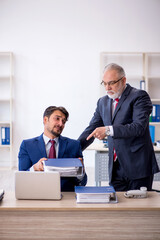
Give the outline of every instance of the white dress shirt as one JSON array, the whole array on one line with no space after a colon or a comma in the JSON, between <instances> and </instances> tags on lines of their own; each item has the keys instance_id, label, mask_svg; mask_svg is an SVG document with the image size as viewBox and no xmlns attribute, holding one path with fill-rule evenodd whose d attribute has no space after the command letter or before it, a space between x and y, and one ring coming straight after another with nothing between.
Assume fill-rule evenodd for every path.
<instances>
[{"instance_id":1,"label":"white dress shirt","mask_svg":"<svg viewBox=\"0 0 160 240\"><path fill-rule=\"evenodd\" d=\"M115 106L117 103L118 102L114 99L112 102L112 118L114 113L115 109ZM113 126L108 126L110 130L110 136L114 136ZM120 100L120 97L119 98Z\"/></svg>"},{"instance_id":2,"label":"white dress shirt","mask_svg":"<svg viewBox=\"0 0 160 240\"><path fill-rule=\"evenodd\" d=\"M50 140L52 140L43 134L43 139L45 143L45 147L47 155L47 158L49 156L50 146L51 148L51 144ZM58 158L59 143L59 137L53 139L55 142L55 148L56 154L56 158Z\"/></svg>"}]
</instances>

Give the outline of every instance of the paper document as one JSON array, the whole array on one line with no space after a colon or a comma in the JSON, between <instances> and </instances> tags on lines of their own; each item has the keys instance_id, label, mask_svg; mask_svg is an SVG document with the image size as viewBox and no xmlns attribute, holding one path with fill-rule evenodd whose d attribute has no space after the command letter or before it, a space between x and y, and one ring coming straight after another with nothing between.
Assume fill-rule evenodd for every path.
<instances>
[{"instance_id":1,"label":"paper document","mask_svg":"<svg viewBox=\"0 0 160 240\"><path fill-rule=\"evenodd\" d=\"M60 159L58 158L56 159L49 159L45 161L44 162L44 171L58 171L60 174L60 176L70 177L73 176L82 176L83 172L83 166L81 162L78 158L64 158Z\"/></svg>"}]
</instances>

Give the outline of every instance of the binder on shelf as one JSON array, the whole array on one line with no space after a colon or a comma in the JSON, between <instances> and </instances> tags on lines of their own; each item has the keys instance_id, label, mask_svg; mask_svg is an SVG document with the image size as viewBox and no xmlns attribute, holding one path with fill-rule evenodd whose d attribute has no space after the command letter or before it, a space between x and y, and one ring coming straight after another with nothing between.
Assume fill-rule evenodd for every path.
<instances>
[{"instance_id":1,"label":"binder on shelf","mask_svg":"<svg viewBox=\"0 0 160 240\"><path fill-rule=\"evenodd\" d=\"M149 122L152 122L152 114L150 114L149 118Z\"/></svg>"},{"instance_id":2,"label":"binder on shelf","mask_svg":"<svg viewBox=\"0 0 160 240\"><path fill-rule=\"evenodd\" d=\"M5 127L5 131L6 141L6 145L10 145L10 127Z\"/></svg>"},{"instance_id":3,"label":"binder on shelf","mask_svg":"<svg viewBox=\"0 0 160 240\"><path fill-rule=\"evenodd\" d=\"M151 139L153 144L155 141L155 126L150 125L149 127Z\"/></svg>"},{"instance_id":4,"label":"binder on shelf","mask_svg":"<svg viewBox=\"0 0 160 240\"><path fill-rule=\"evenodd\" d=\"M67 177L75 177L82 176L83 174L83 166L80 160L81 159L75 158L51 158L44 161L43 160L44 167L44 171L56 171L60 172L60 176Z\"/></svg>"},{"instance_id":5,"label":"binder on shelf","mask_svg":"<svg viewBox=\"0 0 160 240\"><path fill-rule=\"evenodd\" d=\"M4 145L10 145L10 127L1 127L1 144Z\"/></svg>"},{"instance_id":6,"label":"binder on shelf","mask_svg":"<svg viewBox=\"0 0 160 240\"><path fill-rule=\"evenodd\" d=\"M160 122L160 105L158 104L154 104L153 107L152 112L151 116L152 114L152 122Z\"/></svg>"},{"instance_id":7,"label":"binder on shelf","mask_svg":"<svg viewBox=\"0 0 160 240\"><path fill-rule=\"evenodd\" d=\"M140 83L140 88L141 90L145 90L145 80L141 80Z\"/></svg>"},{"instance_id":8,"label":"binder on shelf","mask_svg":"<svg viewBox=\"0 0 160 240\"><path fill-rule=\"evenodd\" d=\"M160 105L157 104L156 107L156 122L160 122Z\"/></svg>"},{"instance_id":9,"label":"binder on shelf","mask_svg":"<svg viewBox=\"0 0 160 240\"><path fill-rule=\"evenodd\" d=\"M5 134L5 127L1 127L1 144L4 145L6 144L6 140L4 139L6 139Z\"/></svg>"},{"instance_id":10,"label":"binder on shelf","mask_svg":"<svg viewBox=\"0 0 160 240\"><path fill-rule=\"evenodd\" d=\"M116 203L118 202L115 190L112 186L95 187L93 186L75 186L76 199L77 203Z\"/></svg>"},{"instance_id":11,"label":"binder on shelf","mask_svg":"<svg viewBox=\"0 0 160 240\"><path fill-rule=\"evenodd\" d=\"M155 122L156 120L156 105L153 105L151 116L152 116L152 122Z\"/></svg>"}]
</instances>

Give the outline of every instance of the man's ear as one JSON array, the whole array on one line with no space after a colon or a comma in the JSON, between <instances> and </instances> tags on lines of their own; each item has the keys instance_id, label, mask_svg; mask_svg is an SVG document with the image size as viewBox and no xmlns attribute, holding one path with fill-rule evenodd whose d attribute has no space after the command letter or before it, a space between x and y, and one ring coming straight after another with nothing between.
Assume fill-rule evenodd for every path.
<instances>
[{"instance_id":1,"label":"man's ear","mask_svg":"<svg viewBox=\"0 0 160 240\"><path fill-rule=\"evenodd\" d=\"M126 77L122 77L124 78L122 80L125 85L126 83Z\"/></svg>"},{"instance_id":2,"label":"man's ear","mask_svg":"<svg viewBox=\"0 0 160 240\"><path fill-rule=\"evenodd\" d=\"M46 115L43 119L43 120L44 125L47 121L48 123L48 117Z\"/></svg>"}]
</instances>

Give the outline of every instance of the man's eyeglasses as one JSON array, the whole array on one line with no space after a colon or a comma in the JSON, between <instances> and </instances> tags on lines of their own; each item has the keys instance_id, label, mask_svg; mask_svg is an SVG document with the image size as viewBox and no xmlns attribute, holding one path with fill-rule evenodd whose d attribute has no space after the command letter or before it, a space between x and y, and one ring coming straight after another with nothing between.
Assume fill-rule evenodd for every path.
<instances>
[{"instance_id":1,"label":"man's eyeglasses","mask_svg":"<svg viewBox=\"0 0 160 240\"><path fill-rule=\"evenodd\" d=\"M101 85L103 85L105 88L108 84L108 86L112 86L121 80L123 80L121 79L125 76L122 77L116 81L111 81L107 83L102 80Z\"/></svg>"}]
</instances>

